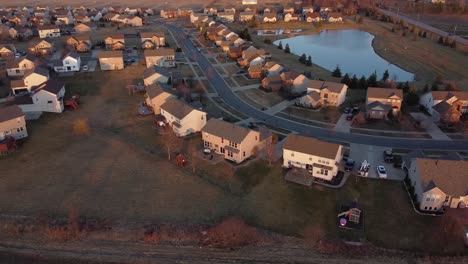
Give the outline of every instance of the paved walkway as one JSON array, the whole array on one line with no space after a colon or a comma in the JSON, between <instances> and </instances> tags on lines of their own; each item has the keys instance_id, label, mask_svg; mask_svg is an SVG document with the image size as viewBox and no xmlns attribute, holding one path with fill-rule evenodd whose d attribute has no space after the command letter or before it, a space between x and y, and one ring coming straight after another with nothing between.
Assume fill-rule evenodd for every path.
<instances>
[{"instance_id":1,"label":"paved walkway","mask_svg":"<svg viewBox=\"0 0 468 264\"><path fill-rule=\"evenodd\" d=\"M443 132L440 129L433 121L431 117L426 115L422 113L410 113L412 117L419 121L422 127L426 129L427 133L433 138L431 139L442 140L451 140L451 138L449 137Z\"/></svg>"},{"instance_id":2,"label":"paved walkway","mask_svg":"<svg viewBox=\"0 0 468 264\"><path fill-rule=\"evenodd\" d=\"M236 92L239 91L249 90L253 89L257 89L259 88L259 84L252 84L254 85L249 85L237 87L233 88L232 90Z\"/></svg>"},{"instance_id":3,"label":"paved walkway","mask_svg":"<svg viewBox=\"0 0 468 264\"><path fill-rule=\"evenodd\" d=\"M285 100L271 107L264 111L266 113L273 115L279 112L280 112L288 107L292 105L294 105L294 101L291 101Z\"/></svg>"},{"instance_id":4,"label":"paved walkway","mask_svg":"<svg viewBox=\"0 0 468 264\"><path fill-rule=\"evenodd\" d=\"M350 133L350 129L351 127L352 121L346 120L347 115L346 114L342 114L340 118L337 122L334 129L336 130L334 131L346 133Z\"/></svg>"}]
</instances>

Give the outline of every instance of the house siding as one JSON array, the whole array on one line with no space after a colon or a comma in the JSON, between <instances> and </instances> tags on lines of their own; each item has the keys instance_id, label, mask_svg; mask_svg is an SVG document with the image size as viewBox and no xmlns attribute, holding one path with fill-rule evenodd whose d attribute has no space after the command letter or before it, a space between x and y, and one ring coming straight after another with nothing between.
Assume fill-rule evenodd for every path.
<instances>
[{"instance_id":1,"label":"house siding","mask_svg":"<svg viewBox=\"0 0 468 264\"><path fill-rule=\"evenodd\" d=\"M180 120L174 116L170 113L161 108L161 115L163 115L172 127L177 136L182 137L186 136L193 133L199 132L206 123L206 113L195 109L182 119ZM179 123L180 127L173 126L173 122Z\"/></svg>"},{"instance_id":2,"label":"house siding","mask_svg":"<svg viewBox=\"0 0 468 264\"><path fill-rule=\"evenodd\" d=\"M0 140L3 140L6 135L10 135L14 137L15 139L19 139L27 137L28 135L26 127L26 123L25 118L23 115L22 117L20 117L5 121L0 123Z\"/></svg>"},{"instance_id":3,"label":"house siding","mask_svg":"<svg viewBox=\"0 0 468 264\"><path fill-rule=\"evenodd\" d=\"M238 153L232 152L232 157L230 152L224 148L230 145L230 141L219 136L203 132L202 137L204 143L204 147L210 149L214 151L218 154L224 155L224 159L230 160L236 163L240 163L254 155L256 150L257 151L262 148L264 144L260 140L260 133L256 131L250 131L248 135L244 139L241 143L237 144ZM225 149L223 154L222 149Z\"/></svg>"}]
</instances>

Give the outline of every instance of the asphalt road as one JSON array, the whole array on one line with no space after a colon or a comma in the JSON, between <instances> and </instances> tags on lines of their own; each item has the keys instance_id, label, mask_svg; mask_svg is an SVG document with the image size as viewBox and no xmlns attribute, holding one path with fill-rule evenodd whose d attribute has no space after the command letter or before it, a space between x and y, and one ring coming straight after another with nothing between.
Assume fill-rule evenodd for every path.
<instances>
[{"instance_id":1,"label":"asphalt road","mask_svg":"<svg viewBox=\"0 0 468 264\"><path fill-rule=\"evenodd\" d=\"M442 150L468 150L468 141L446 141L429 139L395 138L366 135L337 132L322 128L308 125L293 121L280 117L268 114L260 110L253 107L239 98L231 89L221 76L217 72L205 56L197 50L193 43L187 36L183 29L171 23L165 25L172 33L188 58L190 57L197 62L213 88L222 99L230 106L243 114L272 126L296 132L300 134L313 137L319 139L339 143L352 143L381 146L398 148L413 149Z\"/></svg>"}]
</instances>

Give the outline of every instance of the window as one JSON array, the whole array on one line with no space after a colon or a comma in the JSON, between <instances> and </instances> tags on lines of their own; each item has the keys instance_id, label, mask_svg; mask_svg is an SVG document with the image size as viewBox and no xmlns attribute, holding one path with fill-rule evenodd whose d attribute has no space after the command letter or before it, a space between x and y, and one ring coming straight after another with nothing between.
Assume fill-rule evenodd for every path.
<instances>
[{"instance_id":1,"label":"window","mask_svg":"<svg viewBox=\"0 0 468 264\"><path fill-rule=\"evenodd\" d=\"M427 210L427 207L424 207L424 210Z\"/></svg>"},{"instance_id":2,"label":"window","mask_svg":"<svg viewBox=\"0 0 468 264\"><path fill-rule=\"evenodd\" d=\"M46 103L51 104L54 102L50 100Z\"/></svg>"},{"instance_id":3,"label":"window","mask_svg":"<svg viewBox=\"0 0 468 264\"><path fill-rule=\"evenodd\" d=\"M309 157L309 161L312 161L312 157Z\"/></svg>"},{"instance_id":4,"label":"window","mask_svg":"<svg viewBox=\"0 0 468 264\"><path fill-rule=\"evenodd\" d=\"M16 73L20 73L20 70L18 69L16 69Z\"/></svg>"},{"instance_id":5,"label":"window","mask_svg":"<svg viewBox=\"0 0 468 264\"><path fill-rule=\"evenodd\" d=\"M238 144L234 142L230 141L229 144L230 147L237 148L238 146Z\"/></svg>"},{"instance_id":6,"label":"window","mask_svg":"<svg viewBox=\"0 0 468 264\"><path fill-rule=\"evenodd\" d=\"M429 207L429 210L432 210L432 207Z\"/></svg>"},{"instance_id":7,"label":"window","mask_svg":"<svg viewBox=\"0 0 468 264\"><path fill-rule=\"evenodd\" d=\"M17 128L17 132L20 132L20 128Z\"/></svg>"},{"instance_id":8,"label":"window","mask_svg":"<svg viewBox=\"0 0 468 264\"><path fill-rule=\"evenodd\" d=\"M202 120L204 120L204 116L202 114L201 119Z\"/></svg>"},{"instance_id":9,"label":"window","mask_svg":"<svg viewBox=\"0 0 468 264\"><path fill-rule=\"evenodd\" d=\"M258 136L255 136L255 140L258 140Z\"/></svg>"},{"instance_id":10,"label":"window","mask_svg":"<svg viewBox=\"0 0 468 264\"><path fill-rule=\"evenodd\" d=\"M224 139L222 137L221 139L221 143L224 143Z\"/></svg>"},{"instance_id":11,"label":"window","mask_svg":"<svg viewBox=\"0 0 468 264\"><path fill-rule=\"evenodd\" d=\"M247 156L246 155L245 151L243 151L243 157Z\"/></svg>"},{"instance_id":12,"label":"window","mask_svg":"<svg viewBox=\"0 0 468 264\"><path fill-rule=\"evenodd\" d=\"M426 198L427 203L429 200L430 202L430 198Z\"/></svg>"},{"instance_id":13,"label":"window","mask_svg":"<svg viewBox=\"0 0 468 264\"><path fill-rule=\"evenodd\" d=\"M294 157L294 153L292 151L291 153L291 157Z\"/></svg>"},{"instance_id":14,"label":"window","mask_svg":"<svg viewBox=\"0 0 468 264\"><path fill-rule=\"evenodd\" d=\"M19 129L22 131L25 129L22 127Z\"/></svg>"},{"instance_id":15,"label":"window","mask_svg":"<svg viewBox=\"0 0 468 264\"><path fill-rule=\"evenodd\" d=\"M228 155L229 157L233 157L233 152L229 151L228 150Z\"/></svg>"}]
</instances>

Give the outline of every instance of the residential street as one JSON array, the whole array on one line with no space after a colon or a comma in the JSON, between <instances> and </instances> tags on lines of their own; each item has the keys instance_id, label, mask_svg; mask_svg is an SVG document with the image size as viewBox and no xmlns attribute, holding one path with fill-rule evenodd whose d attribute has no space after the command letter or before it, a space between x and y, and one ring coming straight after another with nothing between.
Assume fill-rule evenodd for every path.
<instances>
[{"instance_id":1,"label":"residential street","mask_svg":"<svg viewBox=\"0 0 468 264\"><path fill-rule=\"evenodd\" d=\"M426 140L422 139L406 138L395 138L376 136L358 134L338 132L318 127L311 126L269 114L253 107L239 98L214 68L205 56L199 52L190 39L186 37L186 34L183 29L173 24L164 24L173 34L187 56L197 62L215 91L228 105L240 112L254 119L265 123L271 126L277 127L320 139L340 143L353 143L389 147L412 149L451 150L464 150L468 149L468 141L435 140L431 139ZM156 23L162 23L160 20Z\"/></svg>"}]
</instances>

